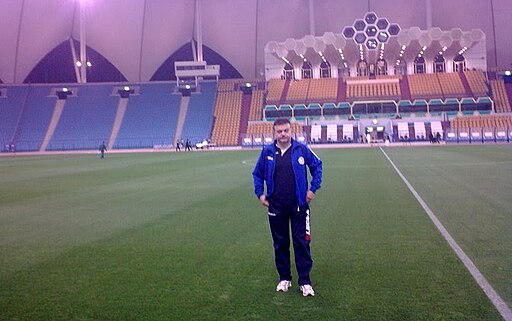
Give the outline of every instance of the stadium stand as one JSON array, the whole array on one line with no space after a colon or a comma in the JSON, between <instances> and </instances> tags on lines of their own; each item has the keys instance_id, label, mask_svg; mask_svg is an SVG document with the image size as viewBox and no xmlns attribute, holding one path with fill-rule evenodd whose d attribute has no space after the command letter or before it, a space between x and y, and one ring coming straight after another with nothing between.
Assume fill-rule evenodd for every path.
<instances>
[{"instance_id":1,"label":"stadium stand","mask_svg":"<svg viewBox=\"0 0 512 321\"><path fill-rule=\"evenodd\" d=\"M248 132L246 133L253 135L272 135L273 128L273 123L271 122L261 122L257 123L250 123L248 127Z\"/></svg>"},{"instance_id":2,"label":"stadium stand","mask_svg":"<svg viewBox=\"0 0 512 321\"><path fill-rule=\"evenodd\" d=\"M336 78L321 78L319 79L311 79L307 96L307 102L318 102L320 103L325 102L335 102L338 94L337 92L338 82Z\"/></svg>"},{"instance_id":3,"label":"stadium stand","mask_svg":"<svg viewBox=\"0 0 512 321\"><path fill-rule=\"evenodd\" d=\"M302 126L302 122L335 121L354 117L357 122L371 114L394 119L396 115L396 105L401 116L425 117L429 115L454 117L458 112L467 116L475 114L491 114L489 92L497 113L510 113L510 104L507 89L502 79L492 79L488 87L485 74L479 70L469 70L462 73L421 74L404 76L353 77L297 80L270 80L267 85L268 91L257 89L266 87L256 82L254 88L248 92L242 91L247 79L232 79L200 83L200 93L193 93L183 118L182 138L197 142L207 139L220 146L234 146L240 144L242 137L272 137L272 122L277 117L287 117L294 122L294 131L301 132L310 126ZM95 149L101 141L107 141L115 126L116 111L120 105L120 98L113 90L113 84L78 85L78 94L65 100L62 113L46 150ZM174 145L174 135L177 134L181 95L173 92L173 83L140 83L140 94L131 95L127 101L126 111L120 122L119 131L114 143L113 148L148 148ZM51 96L51 85L9 87L9 95L0 99L2 115L0 133L3 145L14 136L18 150L36 150L44 146L52 125L52 112L57 109L56 98ZM455 127L475 128L480 127L509 126L508 119L491 121L492 118L473 118L469 120L454 120L449 124ZM346 134L339 123L336 130L322 125L316 142L343 141ZM416 119L408 119L408 139L423 139L430 133L429 120L421 127ZM265 99L273 96L278 101L287 98L281 105L264 105ZM402 89L410 86L413 101L403 100L405 95ZM345 94L339 94L340 83L344 84ZM346 101L338 102L339 96L346 96ZM42 117L43 122L36 122L35 117ZM46 106L42 114L40 109L41 105Z\"/></svg>"},{"instance_id":4,"label":"stadium stand","mask_svg":"<svg viewBox=\"0 0 512 321\"><path fill-rule=\"evenodd\" d=\"M117 139L114 145L115 148L143 148L152 147L158 145L173 145L179 109L181 95L171 93L171 85L167 83L160 84L141 84L141 94L137 96L131 96L127 108Z\"/></svg>"},{"instance_id":5,"label":"stadium stand","mask_svg":"<svg viewBox=\"0 0 512 321\"><path fill-rule=\"evenodd\" d=\"M295 135L304 132L304 126L299 123L295 122L291 122L291 127L292 131Z\"/></svg>"},{"instance_id":6,"label":"stadium stand","mask_svg":"<svg viewBox=\"0 0 512 321\"><path fill-rule=\"evenodd\" d=\"M466 91L463 85L458 73L435 73L439 81L444 97L455 98L461 98L467 96Z\"/></svg>"},{"instance_id":7,"label":"stadium stand","mask_svg":"<svg viewBox=\"0 0 512 321\"><path fill-rule=\"evenodd\" d=\"M439 117L445 113L450 119L458 113L474 118L455 117L449 124L454 128L489 128L510 126L510 118L494 119L490 108L484 106L492 103L487 95L491 92L497 114L511 113L507 89L503 79L491 79L488 87L484 73L478 69L462 73L430 74L379 77L371 80L367 77L344 77L347 101L338 103L340 78L293 80L286 92L286 80L268 81L268 91L258 90L265 85L259 84L246 94L240 90L247 80L235 79L200 84L201 93L192 93L183 124L182 138L196 142L208 139L221 146L235 146L240 144L240 137L272 137L272 121L277 117L286 117L299 122L336 121L354 116L357 120L367 118L369 114L395 118L395 106L404 116L424 117L429 114ZM65 99L62 115L58 120L46 150L96 149L100 141L107 141L113 131L116 112L120 105L120 97L113 90L113 84L78 85L78 95ZM174 135L177 130L177 119L180 108L181 95L172 92L173 85L169 83L139 84L140 93L129 97L124 116L121 120L114 148L149 148L174 145ZM52 125L52 113L57 107L57 100L51 93L53 87L45 85L32 86L8 86L9 95L0 98L1 114L0 131L3 147L14 137L18 151L37 150L44 146ZM346 134L339 123L336 130L321 126L317 142L331 142L343 140ZM422 127L415 123L420 121L408 119L409 139L423 139L430 133L429 120ZM274 90L274 98L281 100L287 91L286 102L271 109L268 104L264 109L273 112L263 117L264 98L270 96L271 83L281 84L280 90ZM402 90L404 83L415 88L416 101L404 102ZM300 132L311 127L294 122L294 132ZM395 100L394 106L381 105L382 100ZM426 90L426 83L437 84L437 90ZM247 121L242 117L244 96L246 105ZM289 103L288 97L293 100L301 103ZM479 135L469 131L467 135ZM359 100L373 101L360 103Z\"/></svg>"},{"instance_id":8,"label":"stadium stand","mask_svg":"<svg viewBox=\"0 0 512 321\"><path fill-rule=\"evenodd\" d=\"M511 108L504 81L496 79L498 80L491 80L491 86L494 99L495 109L497 113L511 113Z\"/></svg>"},{"instance_id":9,"label":"stadium stand","mask_svg":"<svg viewBox=\"0 0 512 321\"><path fill-rule=\"evenodd\" d=\"M112 129L116 112L116 107L119 101L119 96L112 96L112 85L89 85L79 87L77 97L67 99L59 122L51 139L46 149L49 150L69 150L92 149L97 148L102 141L107 142Z\"/></svg>"},{"instance_id":10,"label":"stadium stand","mask_svg":"<svg viewBox=\"0 0 512 321\"><path fill-rule=\"evenodd\" d=\"M53 86L48 86L34 86L30 87L23 107L21 111L20 121L15 132L14 139L17 151L34 151L38 150L48 128L57 99L55 96L50 96L51 90Z\"/></svg>"},{"instance_id":11,"label":"stadium stand","mask_svg":"<svg viewBox=\"0 0 512 321\"><path fill-rule=\"evenodd\" d=\"M485 75L482 70L467 70L463 72L466 78L474 97L480 97L488 95L489 88L487 87Z\"/></svg>"},{"instance_id":12,"label":"stadium stand","mask_svg":"<svg viewBox=\"0 0 512 321\"><path fill-rule=\"evenodd\" d=\"M430 98L443 98L443 92L437 76L436 74L412 74L407 77L412 100L413 99Z\"/></svg>"},{"instance_id":13,"label":"stadium stand","mask_svg":"<svg viewBox=\"0 0 512 321\"><path fill-rule=\"evenodd\" d=\"M0 142L2 150L7 151L11 148L5 146L11 144L18 122L22 110L24 97L28 94L29 87L25 86L13 86L4 90L1 98L0 96Z\"/></svg>"},{"instance_id":14,"label":"stadium stand","mask_svg":"<svg viewBox=\"0 0 512 321\"><path fill-rule=\"evenodd\" d=\"M286 82L285 80L281 79L271 79L268 83L268 90L266 100L267 104L279 104L279 103L281 99Z\"/></svg>"},{"instance_id":15,"label":"stadium stand","mask_svg":"<svg viewBox=\"0 0 512 321\"><path fill-rule=\"evenodd\" d=\"M337 97L336 101L339 102L343 102L347 101L346 92L346 84L342 77L340 77L339 79L338 77L337 92Z\"/></svg>"},{"instance_id":16,"label":"stadium stand","mask_svg":"<svg viewBox=\"0 0 512 321\"><path fill-rule=\"evenodd\" d=\"M266 93L262 90L253 90L252 93L251 107L250 112L249 121L255 121L262 120L263 110L263 103L264 93Z\"/></svg>"},{"instance_id":17,"label":"stadium stand","mask_svg":"<svg viewBox=\"0 0 512 321\"><path fill-rule=\"evenodd\" d=\"M236 86L240 81L240 79L222 79L218 81L217 87L217 91L221 92L230 91L234 91L236 87Z\"/></svg>"},{"instance_id":18,"label":"stadium stand","mask_svg":"<svg viewBox=\"0 0 512 321\"><path fill-rule=\"evenodd\" d=\"M412 99L409 85L409 81L406 75L403 75L401 81L399 82L400 88L401 99L404 100L408 100L410 101Z\"/></svg>"},{"instance_id":19,"label":"stadium stand","mask_svg":"<svg viewBox=\"0 0 512 321\"><path fill-rule=\"evenodd\" d=\"M247 134L260 137L273 137L273 123L271 122L256 122L254 123L249 123ZM294 134L303 133L304 129L303 125L299 123L291 121L291 127L292 131Z\"/></svg>"},{"instance_id":20,"label":"stadium stand","mask_svg":"<svg viewBox=\"0 0 512 321\"><path fill-rule=\"evenodd\" d=\"M487 84L486 75L482 70L468 70L458 73L438 73L434 74L394 75L293 80L274 79L265 84L252 81L254 87L247 92L243 86L249 81L242 79L231 79L200 83L200 93L193 93L178 123L181 95L173 92L173 83L152 83L140 84L140 94L131 95L126 104L126 112L119 122L119 132L115 140L113 148L146 148L175 145L174 135L179 133L181 138L197 142L207 139L220 146L234 146L240 144L242 137L272 137L272 122L277 117L287 117L293 121L294 131L301 132L311 127L301 125L318 122L322 125L319 133L313 132L313 137L318 142L344 141L347 133L339 123L335 130L321 123L327 120L331 122L349 118L359 122L370 114L393 119L397 117L447 117L454 120L449 124L455 128L484 128L496 126L509 126L508 118L502 119L484 118L492 113L492 98L496 113L511 113L511 108L506 85L502 78L491 79ZM116 109L120 109L120 97L112 90L113 84L78 85L78 94L65 100L61 117L52 120L52 113L58 106L56 98L51 94L52 86L9 86L9 96L0 98L1 114L0 137L4 145L14 136L18 150L35 150L46 147L47 136L52 133L46 150L95 149L101 141L106 141L115 130ZM402 134L408 131L408 139L423 139L431 132L430 121L407 119L407 129L401 128ZM46 106L44 112L37 115L44 121L36 123L34 112L42 105ZM474 114L481 118L453 117L458 113L467 117ZM268 105L269 99L279 103L274 105ZM410 91L411 101L403 99L408 95Z\"/></svg>"},{"instance_id":21,"label":"stadium stand","mask_svg":"<svg viewBox=\"0 0 512 321\"><path fill-rule=\"evenodd\" d=\"M510 107L512 104L512 83L505 83L505 91L507 100ZM512 107L511 110L512 112Z\"/></svg>"},{"instance_id":22,"label":"stadium stand","mask_svg":"<svg viewBox=\"0 0 512 321\"><path fill-rule=\"evenodd\" d=\"M366 100L391 99L396 99L400 97L400 86L398 82L386 82L370 81L369 79L368 83L347 83L347 94L346 96L348 100Z\"/></svg>"},{"instance_id":23,"label":"stadium stand","mask_svg":"<svg viewBox=\"0 0 512 321\"><path fill-rule=\"evenodd\" d=\"M251 110L252 98L252 91L249 92L245 91L247 92L243 92L241 106L239 125L239 134L240 138L247 133L248 122L249 120Z\"/></svg>"},{"instance_id":24,"label":"stadium stand","mask_svg":"<svg viewBox=\"0 0 512 321\"><path fill-rule=\"evenodd\" d=\"M181 137L184 139L189 139L192 143L210 139L213 120L213 110L216 93L216 87L215 83L202 83L201 86L200 93L193 93L190 98L190 102L187 113Z\"/></svg>"},{"instance_id":25,"label":"stadium stand","mask_svg":"<svg viewBox=\"0 0 512 321\"><path fill-rule=\"evenodd\" d=\"M286 102L289 103L303 103L307 101L307 95L309 88L311 79L303 79L301 80L295 80L290 82L286 97Z\"/></svg>"},{"instance_id":26,"label":"stadium stand","mask_svg":"<svg viewBox=\"0 0 512 321\"><path fill-rule=\"evenodd\" d=\"M215 119L215 123L212 135L212 142L220 146L230 146L237 145L238 143L242 97L242 91L234 91L232 92L219 92L217 95L217 100L214 113Z\"/></svg>"},{"instance_id":27,"label":"stadium stand","mask_svg":"<svg viewBox=\"0 0 512 321\"><path fill-rule=\"evenodd\" d=\"M512 128L512 115L500 115L497 114L493 115L486 115L466 116L462 116L453 118L450 122L451 128L454 129L482 128Z\"/></svg>"}]
</instances>

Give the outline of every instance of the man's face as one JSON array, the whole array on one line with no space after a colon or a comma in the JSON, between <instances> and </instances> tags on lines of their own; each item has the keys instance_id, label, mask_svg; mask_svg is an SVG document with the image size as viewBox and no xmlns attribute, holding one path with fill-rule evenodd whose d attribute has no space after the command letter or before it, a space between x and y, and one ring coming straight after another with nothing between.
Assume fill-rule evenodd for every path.
<instances>
[{"instance_id":1,"label":"man's face","mask_svg":"<svg viewBox=\"0 0 512 321\"><path fill-rule=\"evenodd\" d=\"M277 141L280 145L287 145L291 143L291 136L292 136L290 124L286 123L281 125L274 126L274 135Z\"/></svg>"}]
</instances>

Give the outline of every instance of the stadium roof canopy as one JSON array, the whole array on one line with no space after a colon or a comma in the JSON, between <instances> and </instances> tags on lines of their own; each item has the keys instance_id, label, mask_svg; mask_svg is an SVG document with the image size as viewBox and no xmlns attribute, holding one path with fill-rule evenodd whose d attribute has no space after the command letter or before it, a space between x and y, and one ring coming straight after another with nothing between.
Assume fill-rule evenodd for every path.
<instances>
[{"instance_id":1,"label":"stadium roof canopy","mask_svg":"<svg viewBox=\"0 0 512 321\"><path fill-rule=\"evenodd\" d=\"M98 74L107 69L105 63L119 74L108 80L147 81L161 79L172 79L172 60L190 60L196 52L190 45L192 38L205 46L204 59L209 63L228 62L233 69L223 77L241 76L248 79L263 78L265 70L265 47L270 43L284 44L291 39L314 39L319 36L328 42L347 41L342 36L345 27L351 26L369 11L406 31L414 39L417 30L437 30L431 35L438 38L439 30L454 32L453 37L459 37L459 31L473 33L466 40L481 38L476 29L485 33L488 68L498 67L511 68L512 59L512 37L510 33L510 18L512 14L512 2L508 0L359 0L351 1L329 0L70 0L0 0L0 40L0 80L4 83L20 83L32 81L35 72L52 73L61 67L73 70L74 64L71 47L78 51L81 35L85 40L89 57L105 62L91 61L90 72ZM85 25L85 35L80 32L80 21ZM86 10L80 13L80 6Z\"/></svg>"}]
</instances>

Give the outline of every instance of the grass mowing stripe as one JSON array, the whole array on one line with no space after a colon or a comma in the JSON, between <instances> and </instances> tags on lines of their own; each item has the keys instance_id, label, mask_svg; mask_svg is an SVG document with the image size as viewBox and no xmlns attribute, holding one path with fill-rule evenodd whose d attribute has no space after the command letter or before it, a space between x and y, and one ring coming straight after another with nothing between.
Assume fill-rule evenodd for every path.
<instances>
[{"instance_id":1,"label":"grass mowing stripe","mask_svg":"<svg viewBox=\"0 0 512 321\"><path fill-rule=\"evenodd\" d=\"M510 195L510 183L512 179L512 163L504 163L512 158L512 145L493 144L460 146L446 145L427 146L420 148L409 147L385 149L386 152L426 202L464 251L468 255L509 307L512 307L512 235L510 231L512 224L512 199ZM468 166L457 166L461 161ZM477 165L489 162L493 164ZM383 159L388 163L380 151Z\"/></svg>"},{"instance_id":2,"label":"grass mowing stripe","mask_svg":"<svg viewBox=\"0 0 512 321\"><path fill-rule=\"evenodd\" d=\"M505 321L512 321L512 312L504 301L494 289L472 261L466 254L449 233L419 194L416 191L382 148L383 147L378 147L401 178L425 211L436 227L463 263L478 284L502 316Z\"/></svg>"},{"instance_id":3,"label":"grass mowing stripe","mask_svg":"<svg viewBox=\"0 0 512 321\"><path fill-rule=\"evenodd\" d=\"M118 232L158 218L188 206L188 199L201 200L212 194L221 197L224 189L241 184L239 178L228 176L234 167L247 168L237 160L228 160L223 164L209 163L213 153L196 153L189 155L167 154L150 155L113 155L104 160L86 156L68 157L51 157L33 160L29 168L38 179L31 182L22 174L20 180L0 185L0 240L2 252L0 259L0 273L10 273L19 268L27 268L39 262L52 253L56 255L68 248L103 238ZM21 163L11 161L13 168L4 170L0 179L16 177L15 173L24 173L18 169L27 166L26 161ZM218 177L228 184L211 185L201 183L205 175L212 176L212 180ZM44 172L48 179L41 179L40 172ZM37 171L38 160L41 163L42 171ZM65 174L60 172L63 167Z\"/></svg>"}]
</instances>

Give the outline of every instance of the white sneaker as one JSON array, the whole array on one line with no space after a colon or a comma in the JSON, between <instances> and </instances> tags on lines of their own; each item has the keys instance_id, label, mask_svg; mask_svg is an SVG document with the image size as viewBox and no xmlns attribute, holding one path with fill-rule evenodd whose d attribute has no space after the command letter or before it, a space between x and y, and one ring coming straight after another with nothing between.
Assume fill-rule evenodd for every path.
<instances>
[{"instance_id":1,"label":"white sneaker","mask_svg":"<svg viewBox=\"0 0 512 321\"><path fill-rule=\"evenodd\" d=\"M279 282L276 288L276 291L279 292L287 292L290 287L292 287L292 285L291 281L285 280L283 280Z\"/></svg>"},{"instance_id":2,"label":"white sneaker","mask_svg":"<svg viewBox=\"0 0 512 321\"><path fill-rule=\"evenodd\" d=\"M305 297L310 296L315 296L315 293L311 285L308 284L300 286L300 290L302 291L302 295Z\"/></svg>"}]
</instances>

